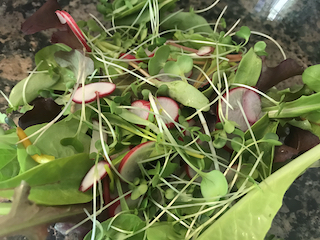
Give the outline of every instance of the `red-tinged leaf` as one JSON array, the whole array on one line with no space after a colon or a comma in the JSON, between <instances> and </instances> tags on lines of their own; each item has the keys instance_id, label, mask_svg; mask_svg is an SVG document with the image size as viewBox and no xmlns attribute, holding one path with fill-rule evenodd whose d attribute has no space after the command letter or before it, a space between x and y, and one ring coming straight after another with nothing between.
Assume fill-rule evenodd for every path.
<instances>
[{"instance_id":1,"label":"red-tinged leaf","mask_svg":"<svg viewBox=\"0 0 320 240\"><path fill-rule=\"evenodd\" d=\"M83 49L83 46L79 41L72 31L68 25L66 25L67 31L59 31L55 32L52 34L50 42L53 44L58 43L62 43L72 48L73 49Z\"/></svg>"},{"instance_id":2,"label":"red-tinged leaf","mask_svg":"<svg viewBox=\"0 0 320 240\"><path fill-rule=\"evenodd\" d=\"M74 34L80 42L86 49L86 51L91 52L91 48L88 46L85 38L81 31L81 30L74 20L70 14L65 11L56 10L56 12L55 12L61 23L63 24L67 23L70 28Z\"/></svg>"},{"instance_id":3,"label":"red-tinged leaf","mask_svg":"<svg viewBox=\"0 0 320 240\"><path fill-rule=\"evenodd\" d=\"M281 62L278 66L274 67L270 67L266 66L265 62L265 58L262 58L263 62L262 60L263 65L261 74L257 83L256 86L258 89L264 92L282 81L283 81L291 77L302 74L304 70L304 67L300 66L295 60L289 58Z\"/></svg>"},{"instance_id":4,"label":"red-tinged leaf","mask_svg":"<svg viewBox=\"0 0 320 240\"><path fill-rule=\"evenodd\" d=\"M55 13L55 11L61 9L61 8L57 2L57 0L49 0L30 17L21 25L21 31L25 34L27 35L35 33L44 30L52 28L65 29L65 25L61 24L58 18Z\"/></svg>"}]
</instances>

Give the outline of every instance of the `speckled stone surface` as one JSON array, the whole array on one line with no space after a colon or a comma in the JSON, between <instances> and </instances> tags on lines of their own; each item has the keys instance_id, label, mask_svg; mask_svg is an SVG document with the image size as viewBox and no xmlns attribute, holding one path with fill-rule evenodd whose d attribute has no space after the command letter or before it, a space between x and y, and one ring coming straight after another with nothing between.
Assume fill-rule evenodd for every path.
<instances>
[{"instance_id":1,"label":"speckled stone surface","mask_svg":"<svg viewBox=\"0 0 320 240\"><path fill-rule=\"evenodd\" d=\"M244 25L249 26L251 30L261 32L271 36L282 46L287 56L296 60L305 66L320 63L320 48L319 44L320 38L320 0L221 0L213 9L202 14L210 22L214 22L224 7L228 4L224 17L229 28L240 18L242 19L238 27ZM26 36L20 32L20 24L45 2L44 0L0 0L0 89L7 95L17 82L27 76L27 72L34 68L33 58L35 53L44 46L49 45L48 39L51 31L47 31ZM273 222L270 233L287 240L320 240L320 169L308 169L301 177L297 179L287 192L285 196L283 205ZM59 4L77 20L89 20L89 13L98 15L95 9L96 0L60 0ZM283 58L275 44L270 41L258 36L252 36L252 43L261 40L265 40L267 44L267 51L269 55L267 61L270 67L277 65ZM180 0L179 6L188 10L191 5L194 9L201 9L210 5L212 1L202 0ZM296 77L285 82L278 87L282 88L291 84L301 82L301 77ZM4 112L6 104L4 98L0 97L0 110Z\"/></svg>"}]
</instances>

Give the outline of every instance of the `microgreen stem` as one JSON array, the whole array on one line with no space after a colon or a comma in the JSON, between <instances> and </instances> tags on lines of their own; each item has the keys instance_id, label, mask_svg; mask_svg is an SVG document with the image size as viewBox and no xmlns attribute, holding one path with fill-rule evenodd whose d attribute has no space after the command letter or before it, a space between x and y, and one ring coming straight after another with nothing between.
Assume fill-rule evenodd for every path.
<instances>
[{"instance_id":1,"label":"microgreen stem","mask_svg":"<svg viewBox=\"0 0 320 240\"><path fill-rule=\"evenodd\" d=\"M218 4L220 0L217 0L214 2L209 6L203 9L193 11L195 12L193 13L198 13L196 14L206 12L208 11Z\"/></svg>"}]
</instances>

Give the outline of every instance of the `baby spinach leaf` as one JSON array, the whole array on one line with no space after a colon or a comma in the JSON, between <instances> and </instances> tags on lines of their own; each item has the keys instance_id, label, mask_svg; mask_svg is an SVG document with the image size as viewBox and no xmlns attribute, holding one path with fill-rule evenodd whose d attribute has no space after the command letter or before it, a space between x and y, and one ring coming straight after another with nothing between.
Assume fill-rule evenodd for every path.
<instances>
[{"instance_id":1,"label":"baby spinach leaf","mask_svg":"<svg viewBox=\"0 0 320 240\"><path fill-rule=\"evenodd\" d=\"M211 34L215 33L214 32L206 20L206 19L201 16L196 14L193 12L179 12L178 14L174 13L164 17L167 19L161 26L161 28L165 30L172 29L176 28L180 30L186 30L192 28L193 28L194 32L205 32Z\"/></svg>"},{"instance_id":2,"label":"baby spinach leaf","mask_svg":"<svg viewBox=\"0 0 320 240\"><path fill-rule=\"evenodd\" d=\"M18 106L24 105L23 96L23 91L25 94L27 104L28 103L29 103L36 98L39 94L38 92L41 90L45 90L50 89L50 87L57 83L60 77L56 74L51 77L48 72L43 72L39 73L35 73L30 76L30 78L28 77L22 80L17 84L14 87L10 93L9 98L10 101L13 106L14 110L18 108ZM25 92L24 90L24 86L26 82L27 81L28 81L25 88Z\"/></svg>"},{"instance_id":3,"label":"baby spinach leaf","mask_svg":"<svg viewBox=\"0 0 320 240\"><path fill-rule=\"evenodd\" d=\"M72 146L66 144L62 146L61 142L64 139L73 138L77 132L79 124L79 120L72 118L70 120L64 119L54 124L49 128L45 132L39 139L36 144L42 153L54 156L57 158L61 158L71 156L79 152L89 152L90 141L90 137L86 133L88 127L84 124L82 124L82 127L78 137L79 142L73 142L77 149L71 144ZM28 136L30 135L47 124L40 124L27 128L25 131ZM31 138L31 142L35 142L36 136ZM77 147L80 146L80 149ZM80 145L84 145L81 147Z\"/></svg>"},{"instance_id":4,"label":"baby spinach leaf","mask_svg":"<svg viewBox=\"0 0 320 240\"><path fill-rule=\"evenodd\" d=\"M43 48L36 53L35 56L35 61L36 65L39 65L38 68L39 71L47 70L52 67L52 66L57 67L58 65L55 59L54 54L59 51L64 51L68 52L72 50L71 48L63 44L54 44Z\"/></svg>"},{"instance_id":5,"label":"baby spinach leaf","mask_svg":"<svg viewBox=\"0 0 320 240\"><path fill-rule=\"evenodd\" d=\"M240 63L237 71L235 76L234 83L239 83L251 86L255 86L258 81L261 72L262 66L262 62L261 58L257 56L252 47L243 57Z\"/></svg>"},{"instance_id":6,"label":"baby spinach leaf","mask_svg":"<svg viewBox=\"0 0 320 240\"><path fill-rule=\"evenodd\" d=\"M243 240L256 239L264 239L265 236L271 225L273 219L282 204L282 200L285 193L294 180L307 168L313 163L318 160L320 152L320 144L301 155L271 175L246 195L238 202L217 220L206 230L198 237L198 240L210 240L214 235L216 240L220 240L239 239Z\"/></svg>"},{"instance_id":7,"label":"baby spinach leaf","mask_svg":"<svg viewBox=\"0 0 320 240\"><path fill-rule=\"evenodd\" d=\"M31 187L29 198L29 200L39 204L52 205L63 205L81 203L89 202L92 198L91 193L84 193L78 190L79 187L83 178L89 169L93 166L93 162L89 159L88 154L77 154L69 157L57 159L44 164L39 165L15 177L0 183L0 196L11 198L15 187L19 186L22 180L26 181Z\"/></svg>"},{"instance_id":8,"label":"baby spinach leaf","mask_svg":"<svg viewBox=\"0 0 320 240\"><path fill-rule=\"evenodd\" d=\"M26 172L27 170L31 169L36 166L39 165L36 161L32 159L30 155L29 156L22 144L20 144L22 143L18 144L17 154L17 158L19 163L20 169L20 173Z\"/></svg>"}]
</instances>

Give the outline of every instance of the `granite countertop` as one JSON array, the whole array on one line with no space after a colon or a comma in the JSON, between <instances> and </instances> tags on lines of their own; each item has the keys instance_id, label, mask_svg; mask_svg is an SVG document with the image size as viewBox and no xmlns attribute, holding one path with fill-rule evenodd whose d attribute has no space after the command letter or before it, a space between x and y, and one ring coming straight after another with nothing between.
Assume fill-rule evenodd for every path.
<instances>
[{"instance_id":1,"label":"granite countertop","mask_svg":"<svg viewBox=\"0 0 320 240\"><path fill-rule=\"evenodd\" d=\"M295 59L304 66L320 63L320 49L319 45L320 35L320 0L221 0L216 7L202 15L210 21L215 20L224 7L229 5L224 16L229 27L233 25L237 19L242 18L240 25L249 26L251 30L262 32L273 37L283 48L288 57ZM7 95L16 83L27 76L27 72L35 68L33 58L35 53L43 47L50 44L48 40L51 32L47 31L25 36L20 31L20 24L45 2L45 0L38 0L34 1L28 0L0 0L0 9L1 20L0 29L0 89ZM270 233L287 240L320 240L320 170L314 168L306 171L301 177L297 179L287 192L285 196L283 205L273 222ZM90 18L89 13L98 15L95 8L95 0L59 0L60 5L77 20L86 20ZM268 56L267 61L270 66L276 66L283 58L275 44L266 39ZM180 0L179 6L188 9L190 5L197 9L207 7L213 1L201 0ZM278 87L283 88L293 83L301 83L301 77L294 77ZM6 103L3 97L0 97L0 111L5 112ZM253 36L252 41L266 40L261 37Z\"/></svg>"}]
</instances>

